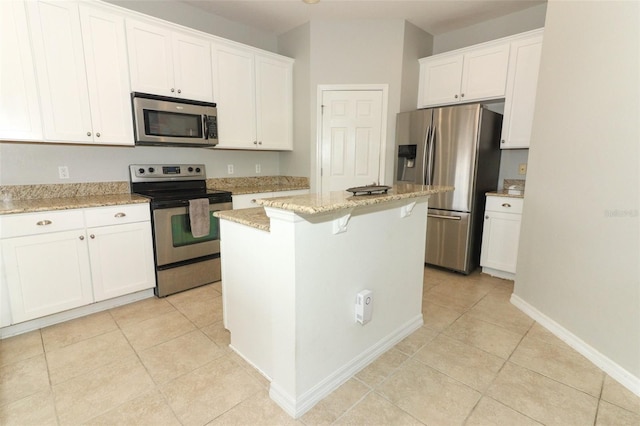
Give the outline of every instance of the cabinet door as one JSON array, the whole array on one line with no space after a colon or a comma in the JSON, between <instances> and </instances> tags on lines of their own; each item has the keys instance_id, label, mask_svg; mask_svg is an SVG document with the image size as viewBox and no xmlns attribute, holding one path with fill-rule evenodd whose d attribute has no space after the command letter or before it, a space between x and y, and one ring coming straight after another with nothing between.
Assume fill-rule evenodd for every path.
<instances>
[{"instance_id":1,"label":"cabinet door","mask_svg":"<svg viewBox=\"0 0 640 426\"><path fill-rule=\"evenodd\" d=\"M120 225L88 228L87 233L89 237L89 249L91 264L91 271L95 300L99 301L155 287L155 275L150 222L140 222Z\"/></svg>"},{"instance_id":2,"label":"cabinet door","mask_svg":"<svg viewBox=\"0 0 640 426\"><path fill-rule=\"evenodd\" d=\"M214 99L217 104L219 148L253 148L257 147L256 122L255 70L254 63L254 54L251 52L222 45L214 45L212 49L214 82Z\"/></svg>"},{"instance_id":3,"label":"cabinet door","mask_svg":"<svg viewBox=\"0 0 640 426\"><path fill-rule=\"evenodd\" d=\"M509 43L500 45L476 50L465 54L460 97L461 101L469 101L483 99L504 97L505 93L506 81L509 57Z\"/></svg>"},{"instance_id":4,"label":"cabinet door","mask_svg":"<svg viewBox=\"0 0 640 426\"><path fill-rule=\"evenodd\" d=\"M292 63L259 56L256 56L256 107L258 148L280 150L292 150Z\"/></svg>"},{"instance_id":5,"label":"cabinet door","mask_svg":"<svg viewBox=\"0 0 640 426\"><path fill-rule=\"evenodd\" d=\"M32 35L34 57L41 100L45 140L72 142L93 142L90 111L84 60L82 37L78 9L78 5L74 2L37 1L27 3Z\"/></svg>"},{"instance_id":6,"label":"cabinet door","mask_svg":"<svg viewBox=\"0 0 640 426\"><path fill-rule=\"evenodd\" d=\"M516 273L516 267L519 239L521 220L521 215L488 211L485 214L484 226L482 238L481 259L481 266L512 273Z\"/></svg>"},{"instance_id":7,"label":"cabinet door","mask_svg":"<svg viewBox=\"0 0 640 426\"><path fill-rule=\"evenodd\" d=\"M172 57L171 31L164 28L138 21L126 19L126 31L129 59L130 74L132 91L168 96L176 96L174 84L174 67Z\"/></svg>"},{"instance_id":8,"label":"cabinet door","mask_svg":"<svg viewBox=\"0 0 640 426\"><path fill-rule=\"evenodd\" d=\"M501 144L501 148L529 148L535 102L542 43L542 35L533 38L512 43L510 57L506 92Z\"/></svg>"},{"instance_id":9,"label":"cabinet door","mask_svg":"<svg viewBox=\"0 0 640 426\"><path fill-rule=\"evenodd\" d=\"M1 1L0 7L0 139L9 140L42 140L42 131L38 95L25 7L23 2L9 1Z\"/></svg>"},{"instance_id":10,"label":"cabinet door","mask_svg":"<svg viewBox=\"0 0 640 426\"><path fill-rule=\"evenodd\" d=\"M211 58L211 50L209 41L180 33L174 33L172 42L173 48L173 56L175 81L175 85L177 96L187 99L207 101L209 102L213 101L212 85Z\"/></svg>"},{"instance_id":11,"label":"cabinet door","mask_svg":"<svg viewBox=\"0 0 640 426\"><path fill-rule=\"evenodd\" d=\"M88 86L94 137L95 143L133 145L133 128L130 95L129 72L127 58L124 18L118 16L99 9L80 4L80 12Z\"/></svg>"},{"instance_id":12,"label":"cabinet door","mask_svg":"<svg viewBox=\"0 0 640 426\"><path fill-rule=\"evenodd\" d=\"M2 252L10 298L13 323L17 323L48 315L91 303L93 299L87 244L84 229L6 239L2 241Z\"/></svg>"},{"instance_id":13,"label":"cabinet door","mask_svg":"<svg viewBox=\"0 0 640 426\"><path fill-rule=\"evenodd\" d=\"M419 94L418 99L418 108L459 102L461 80L462 76L463 62L463 57L460 53L459 55L450 55L433 59L422 60L420 66Z\"/></svg>"}]
</instances>

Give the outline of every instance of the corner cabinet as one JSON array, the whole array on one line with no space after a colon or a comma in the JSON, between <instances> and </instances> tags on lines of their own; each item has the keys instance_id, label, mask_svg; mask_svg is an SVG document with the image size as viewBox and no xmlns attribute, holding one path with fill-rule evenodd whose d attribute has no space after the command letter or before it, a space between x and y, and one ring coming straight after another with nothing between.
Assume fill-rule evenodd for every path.
<instances>
[{"instance_id":1,"label":"corner cabinet","mask_svg":"<svg viewBox=\"0 0 640 426\"><path fill-rule=\"evenodd\" d=\"M499 44L476 48L450 54L442 54L431 57L420 59L420 76L419 85L418 108L423 108L438 105L443 105L504 97L509 59L509 44L499 43Z\"/></svg>"},{"instance_id":2,"label":"corner cabinet","mask_svg":"<svg viewBox=\"0 0 640 426\"><path fill-rule=\"evenodd\" d=\"M212 78L210 56L210 43L207 39L184 33L156 24L144 22L127 18L126 27L132 91L172 97L211 102L213 98L212 89Z\"/></svg>"},{"instance_id":3,"label":"corner cabinet","mask_svg":"<svg viewBox=\"0 0 640 426\"><path fill-rule=\"evenodd\" d=\"M124 18L97 7L72 2L42 1L26 2L32 39L35 66L39 88L45 141L110 144L119 145L133 145L132 117L129 96L130 90L126 52Z\"/></svg>"},{"instance_id":4,"label":"corner cabinet","mask_svg":"<svg viewBox=\"0 0 640 426\"><path fill-rule=\"evenodd\" d=\"M542 29L529 37L511 43L509 67L505 103L501 141L501 148L507 149L512 148L529 148L535 103L543 38Z\"/></svg>"},{"instance_id":5,"label":"corner cabinet","mask_svg":"<svg viewBox=\"0 0 640 426\"><path fill-rule=\"evenodd\" d=\"M287 150L293 150L292 139L292 80L293 60L279 55L265 53L221 43L213 43L212 48L212 57L214 101L218 104L219 142L216 149Z\"/></svg>"},{"instance_id":6,"label":"corner cabinet","mask_svg":"<svg viewBox=\"0 0 640 426\"><path fill-rule=\"evenodd\" d=\"M497 196L487 196L482 237L481 257L480 262L483 272L506 279L515 279L518 250L523 202L523 198L517 198Z\"/></svg>"},{"instance_id":7,"label":"corner cabinet","mask_svg":"<svg viewBox=\"0 0 640 426\"><path fill-rule=\"evenodd\" d=\"M0 216L0 223L2 227L1 251L10 305L12 324L42 317L110 298L154 287L155 283L149 209L147 204L53 211Z\"/></svg>"}]
</instances>

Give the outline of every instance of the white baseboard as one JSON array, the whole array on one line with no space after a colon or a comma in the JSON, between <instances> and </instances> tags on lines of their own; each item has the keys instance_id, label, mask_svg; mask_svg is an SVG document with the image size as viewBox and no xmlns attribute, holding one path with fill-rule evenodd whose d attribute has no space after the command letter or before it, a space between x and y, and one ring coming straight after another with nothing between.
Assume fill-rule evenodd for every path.
<instances>
[{"instance_id":1,"label":"white baseboard","mask_svg":"<svg viewBox=\"0 0 640 426\"><path fill-rule=\"evenodd\" d=\"M516 295L512 294L511 299L511 303L570 346L626 388L636 395L640 397L640 378L635 376L572 333Z\"/></svg>"},{"instance_id":2,"label":"white baseboard","mask_svg":"<svg viewBox=\"0 0 640 426\"><path fill-rule=\"evenodd\" d=\"M320 401L389 349L424 325L422 313L371 346L353 359L338 369L312 388L297 398L284 391L277 383L271 382L269 395L284 411L294 418L298 418L304 414Z\"/></svg>"},{"instance_id":3,"label":"white baseboard","mask_svg":"<svg viewBox=\"0 0 640 426\"><path fill-rule=\"evenodd\" d=\"M515 274L508 272L502 271L495 269L486 267L482 267L482 273L483 273L496 277L509 280L515 280Z\"/></svg>"},{"instance_id":4,"label":"white baseboard","mask_svg":"<svg viewBox=\"0 0 640 426\"><path fill-rule=\"evenodd\" d=\"M44 317L31 320L5 327L0 328L0 339L6 338L53 325L73 319L85 316L144 299L154 297L154 289L153 288L126 295L80 307Z\"/></svg>"}]
</instances>

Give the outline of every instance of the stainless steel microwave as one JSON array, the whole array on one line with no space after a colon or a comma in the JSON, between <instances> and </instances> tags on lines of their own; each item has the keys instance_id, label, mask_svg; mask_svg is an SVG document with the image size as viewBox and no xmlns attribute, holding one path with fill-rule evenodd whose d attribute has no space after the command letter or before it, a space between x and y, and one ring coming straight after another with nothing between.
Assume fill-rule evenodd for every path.
<instances>
[{"instance_id":1,"label":"stainless steel microwave","mask_svg":"<svg viewBox=\"0 0 640 426\"><path fill-rule=\"evenodd\" d=\"M187 100L134 92L132 96L135 141L136 145L207 147L213 147L218 144L217 114L216 103Z\"/></svg>"}]
</instances>

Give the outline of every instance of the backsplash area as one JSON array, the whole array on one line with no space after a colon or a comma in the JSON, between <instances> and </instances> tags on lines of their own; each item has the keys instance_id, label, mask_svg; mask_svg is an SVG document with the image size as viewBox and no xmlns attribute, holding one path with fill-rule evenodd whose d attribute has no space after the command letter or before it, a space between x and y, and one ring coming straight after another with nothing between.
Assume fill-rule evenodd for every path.
<instances>
[{"instance_id":1,"label":"backsplash area","mask_svg":"<svg viewBox=\"0 0 640 426\"><path fill-rule=\"evenodd\" d=\"M505 149L501 151L501 157L498 184L498 190L506 189L505 180L514 180L524 181L526 178L526 174L523 175L519 174L519 168L521 164L527 164L528 160L528 149Z\"/></svg>"}]
</instances>

